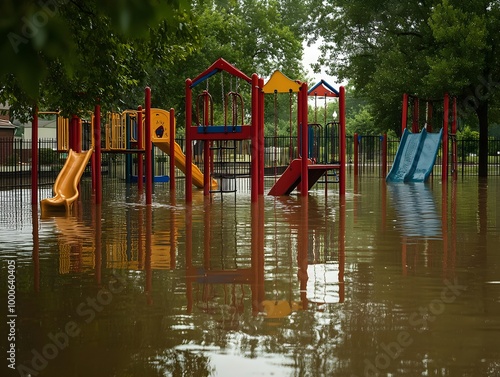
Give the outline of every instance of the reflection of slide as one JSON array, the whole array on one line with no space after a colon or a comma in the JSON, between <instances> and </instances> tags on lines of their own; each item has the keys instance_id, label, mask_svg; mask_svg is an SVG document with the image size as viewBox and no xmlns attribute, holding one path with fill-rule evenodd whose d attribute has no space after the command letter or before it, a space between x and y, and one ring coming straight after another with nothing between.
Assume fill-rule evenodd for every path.
<instances>
[{"instance_id":1,"label":"reflection of slide","mask_svg":"<svg viewBox=\"0 0 500 377\"><path fill-rule=\"evenodd\" d=\"M170 154L170 137L169 133L170 113L164 110L158 109L152 109L151 112L152 140L155 145L168 155ZM185 175L186 171L186 158L180 146L174 141L175 155L175 166L181 170ZM204 178L203 174L195 164L192 164L192 181L195 186L202 189L204 185ZM217 184L215 180L212 181L212 186L216 188Z\"/></svg>"},{"instance_id":2,"label":"reflection of slide","mask_svg":"<svg viewBox=\"0 0 500 377\"><path fill-rule=\"evenodd\" d=\"M54 184L53 189L55 196L52 198L42 199L41 204L42 215L46 212L52 209L65 209L66 213L71 213L73 202L79 197L78 185L84 170L92 154L92 149L84 153L77 153L70 149L68 155L67 159Z\"/></svg>"},{"instance_id":3,"label":"reflection of slide","mask_svg":"<svg viewBox=\"0 0 500 377\"><path fill-rule=\"evenodd\" d=\"M403 184L396 184L388 185L388 190L390 195L392 206L397 214L397 221L395 226L405 237L416 237L429 239L432 238L438 239L442 237L442 222L437 210L434 197L429 185L421 183L415 183Z\"/></svg>"},{"instance_id":4,"label":"reflection of slide","mask_svg":"<svg viewBox=\"0 0 500 377\"><path fill-rule=\"evenodd\" d=\"M386 178L386 182L425 182L431 173L437 156L442 135L442 130L438 133L428 133L425 129L421 132L417 134L413 134L405 129L392 167Z\"/></svg>"},{"instance_id":5,"label":"reflection of slide","mask_svg":"<svg viewBox=\"0 0 500 377\"><path fill-rule=\"evenodd\" d=\"M301 158L293 160L285 171L276 182L267 195L278 196L289 195L299 184L301 180L301 176L302 162ZM329 170L338 169L339 165L329 165L313 164L309 160L308 171L308 190L312 188L312 187L325 172Z\"/></svg>"}]
</instances>

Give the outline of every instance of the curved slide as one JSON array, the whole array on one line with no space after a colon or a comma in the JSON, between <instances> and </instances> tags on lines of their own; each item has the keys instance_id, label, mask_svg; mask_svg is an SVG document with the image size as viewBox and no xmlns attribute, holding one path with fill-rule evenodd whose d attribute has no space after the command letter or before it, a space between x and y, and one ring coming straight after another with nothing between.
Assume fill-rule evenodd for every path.
<instances>
[{"instance_id":1,"label":"curved slide","mask_svg":"<svg viewBox=\"0 0 500 377\"><path fill-rule=\"evenodd\" d=\"M169 133L170 113L161 109L151 109L152 142L160 149L167 154L170 155L170 137ZM185 175L186 171L186 157L179 144L174 141L175 155L175 166L181 170ZM196 165L192 163L192 183L199 188L204 188L204 175ZM217 182L213 179L212 184L213 188L217 186Z\"/></svg>"},{"instance_id":2,"label":"curved slide","mask_svg":"<svg viewBox=\"0 0 500 377\"><path fill-rule=\"evenodd\" d=\"M414 134L405 129L392 167L386 178L386 182L426 182L433 169L441 140L442 134L442 130L438 133L428 133L424 128L419 134Z\"/></svg>"},{"instance_id":3,"label":"curved slide","mask_svg":"<svg viewBox=\"0 0 500 377\"><path fill-rule=\"evenodd\" d=\"M83 153L77 153L70 149L68 155L67 159L55 182L53 187L54 197L44 199L40 202L41 206L42 216L46 212L52 209L64 209L67 214L71 213L73 204L79 196L78 184L85 169L89 161L93 151L91 149Z\"/></svg>"}]
</instances>

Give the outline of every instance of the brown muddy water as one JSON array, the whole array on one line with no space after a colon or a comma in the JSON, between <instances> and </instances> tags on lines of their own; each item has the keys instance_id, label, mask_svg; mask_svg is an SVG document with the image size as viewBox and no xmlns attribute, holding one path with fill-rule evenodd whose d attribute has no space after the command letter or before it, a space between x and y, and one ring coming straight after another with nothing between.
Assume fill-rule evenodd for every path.
<instances>
[{"instance_id":1,"label":"brown muddy water","mask_svg":"<svg viewBox=\"0 0 500 377\"><path fill-rule=\"evenodd\" d=\"M296 195L284 198L265 197L251 205L249 193L214 197L210 203L197 195L192 206L185 205L182 188L173 196L166 185L156 184L153 206L145 206L135 187L114 181L105 183L102 207L92 205L89 181L82 182L82 197L76 216L41 219L37 211L33 216L28 190L0 191L0 296L2 311L0 340L2 355L1 376L121 376L350 376L500 376L500 179L493 177L484 183L473 177L445 187L436 179L428 184L388 184L379 178L349 178L345 202L341 204L335 188L327 191L320 187L312 191L307 201ZM41 198L50 196L50 190L42 191Z\"/></svg>"}]
</instances>

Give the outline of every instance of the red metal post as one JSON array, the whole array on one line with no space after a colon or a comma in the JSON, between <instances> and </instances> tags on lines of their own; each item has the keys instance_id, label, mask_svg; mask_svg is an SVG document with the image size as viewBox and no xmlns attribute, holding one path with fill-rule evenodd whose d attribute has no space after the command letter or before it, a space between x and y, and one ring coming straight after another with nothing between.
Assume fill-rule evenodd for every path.
<instances>
[{"instance_id":1,"label":"red metal post","mask_svg":"<svg viewBox=\"0 0 500 377\"><path fill-rule=\"evenodd\" d=\"M442 144L443 145L442 152L442 181L447 183L448 171L448 130L449 108L449 96L447 92L444 97L444 109L443 130L442 139L443 137Z\"/></svg>"},{"instance_id":2,"label":"red metal post","mask_svg":"<svg viewBox=\"0 0 500 377\"><path fill-rule=\"evenodd\" d=\"M403 95L402 106L402 121L401 136L407 127L408 106L408 94L404 93Z\"/></svg>"},{"instance_id":3,"label":"red metal post","mask_svg":"<svg viewBox=\"0 0 500 377\"><path fill-rule=\"evenodd\" d=\"M256 74L252 74L252 88L251 99L252 103L251 114L251 173L251 202L257 202L258 198L259 184L259 124L260 121L258 109L258 105L259 101L258 96L258 78Z\"/></svg>"},{"instance_id":4,"label":"red metal post","mask_svg":"<svg viewBox=\"0 0 500 377\"><path fill-rule=\"evenodd\" d=\"M301 117L302 129L302 153L301 180L302 184L301 189L301 196L308 196L308 167L309 163L308 154L308 95L308 87L307 83L303 83L300 88L299 95L301 97L302 119Z\"/></svg>"},{"instance_id":5,"label":"red metal post","mask_svg":"<svg viewBox=\"0 0 500 377\"><path fill-rule=\"evenodd\" d=\"M169 134L170 142L169 148L170 146L170 190L175 192L175 157L176 159L175 152L175 111L172 107L169 112L170 118L170 130Z\"/></svg>"},{"instance_id":6,"label":"red metal post","mask_svg":"<svg viewBox=\"0 0 500 377\"><path fill-rule=\"evenodd\" d=\"M143 166L143 162L144 158L143 154L144 146L143 133L144 135L143 118L143 111L142 106L138 106L137 115L136 120L137 118L137 142L139 151L137 155L138 171L138 191L142 193L143 187L144 172Z\"/></svg>"},{"instance_id":7,"label":"red metal post","mask_svg":"<svg viewBox=\"0 0 500 377\"><path fill-rule=\"evenodd\" d=\"M342 85L339 89L339 126L340 158L339 186L339 194L342 198L345 194L346 180L346 122L345 99L345 89Z\"/></svg>"},{"instance_id":8,"label":"red metal post","mask_svg":"<svg viewBox=\"0 0 500 377\"><path fill-rule=\"evenodd\" d=\"M102 184L101 163L101 159L102 155L101 150L101 112L100 105L96 105L94 111L94 167L95 171L93 175L95 180L94 184L95 192L95 204L102 204Z\"/></svg>"},{"instance_id":9,"label":"red metal post","mask_svg":"<svg viewBox=\"0 0 500 377\"><path fill-rule=\"evenodd\" d=\"M356 133L354 133L354 152L353 150L354 158L354 176L358 176L358 166L359 160L358 162L359 154L358 156L359 145L358 134Z\"/></svg>"},{"instance_id":10,"label":"red metal post","mask_svg":"<svg viewBox=\"0 0 500 377\"><path fill-rule=\"evenodd\" d=\"M382 139L382 172L381 170L382 177L386 177L387 175L387 135L388 134L384 133Z\"/></svg>"},{"instance_id":11,"label":"red metal post","mask_svg":"<svg viewBox=\"0 0 500 377\"><path fill-rule=\"evenodd\" d=\"M259 77L258 82L259 87L257 91L258 99L258 107L257 112L258 118L258 154L259 158L258 169L258 177L259 181L258 194L263 196L264 192L264 134L264 94L263 90L264 84L264 79Z\"/></svg>"},{"instance_id":12,"label":"red metal post","mask_svg":"<svg viewBox=\"0 0 500 377\"><path fill-rule=\"evenodd\" d=\"M38 205L38 143L38 109L36 104L33 108L32 128L32 132L31 165L31 186L32 190L31 201L32 205Z\"/></svg>"},{"instance_id":13,"label":"red metal post","mask_svg":"<svg viewBox=\"0 0 500 377\"><path fill-rule=\"evenodd\" d=\"M146 200L146 204L152 204L152 152L151 129L151 90L148 86L145 89L145 161L146 163L145 172Z\"/></svg>"},{"instance_id":14,"label":"red metal post","mask_svg":"<svg viewBox=\"0 0 500 377\"><path fill-rule=\"evenodd\" d=\"M186 203L192 203L192 145L191 134L190 130L192 126L192 92L191 87L192 81L188 78L185 83L186 107L185 122L186 154L186 174L185 181L186 186L185 191L186 199Z\"/></svg>"}]
</instances>

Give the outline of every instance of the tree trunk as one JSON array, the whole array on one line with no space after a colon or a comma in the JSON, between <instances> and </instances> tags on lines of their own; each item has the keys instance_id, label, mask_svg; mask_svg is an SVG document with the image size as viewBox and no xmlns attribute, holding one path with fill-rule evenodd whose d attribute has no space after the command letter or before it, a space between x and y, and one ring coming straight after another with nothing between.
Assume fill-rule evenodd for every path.
<instances>
[{"instance_id":1,"label":"tree trunk","mask_svg":"<svg viewBox=\"0 0 500 377\"><path fill-rule=\"evenodd\" d=\"M481 101L476 109L476 113L478 118L479 124L479 168L478 173L479 177L488 177L488 101Z\"/></svg>"}]
</instances>

